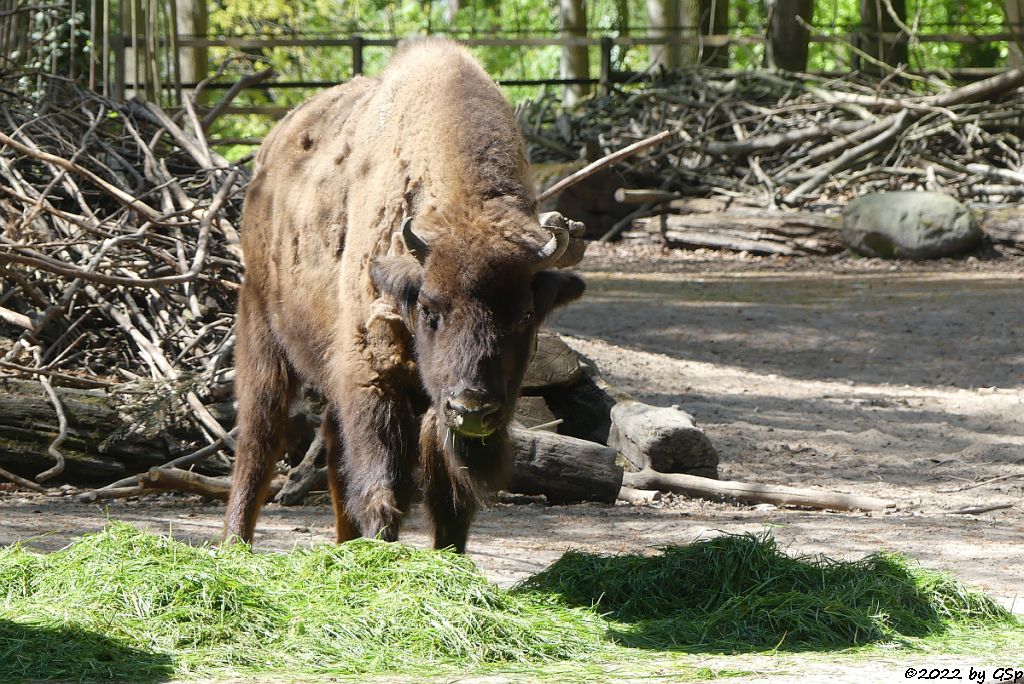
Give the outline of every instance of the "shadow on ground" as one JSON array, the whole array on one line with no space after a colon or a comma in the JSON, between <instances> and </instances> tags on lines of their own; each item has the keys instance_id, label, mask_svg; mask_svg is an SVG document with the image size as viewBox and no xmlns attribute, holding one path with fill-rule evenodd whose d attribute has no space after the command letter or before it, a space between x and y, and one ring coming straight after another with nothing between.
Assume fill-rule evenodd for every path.
<instances>
[{"instance_id":1,"label":"shadow on ground","mask_svg":"<svg viewBox=\"0 0 1024 684\"><path fill-rule=\"evenodd\" d=\"M779 551L773 538L766 535L733 535L682 546L666 546L658 556L630 554L611 556L571 551L545 571L527 580L518 590L553 595L570 606L594 607L617 625L610 633L622 645L646 649L694 652L737 652L833 650L912 637L925 637L945 632L951 620L1000 621L1010 619L984 595L969 593L948 577L917 569L898 554L877 553L855 562L840 562L821 557L790 557Z\"/></svg>"},{"instance_id":2,"label":"shadow on ground","mask_svg":"<svg viewBox=\"0 0 1024 684\"><path fill-rule=\"evenodd\" d=\"M558 313L556 326L566 331L648 351L686 359L741 367L757 373L781 373L795 378L929 386L952 385L959 387L1019 386L1024 375L1024 340L1017 322L1022 312L1021 283L1016 279L900 276L878 272L853 275L721 278L674 274L648 278L589 273L587 297Z\"/></svg>"},{"instance_id":3,"label":"shadow on ground","mask_svg":"<svg viewBox=\"0 0 1024 684\"><path fill-rule=\"evenodd\" d=\"M76 627L47 628L23 624L0 619L0 681L34 681L49 680L87 682L97 681L136 682L161 682L170 680L173 669L170 658L165 655L147 652L126 646L106 636Z\"/></svg>"}]
</instances>

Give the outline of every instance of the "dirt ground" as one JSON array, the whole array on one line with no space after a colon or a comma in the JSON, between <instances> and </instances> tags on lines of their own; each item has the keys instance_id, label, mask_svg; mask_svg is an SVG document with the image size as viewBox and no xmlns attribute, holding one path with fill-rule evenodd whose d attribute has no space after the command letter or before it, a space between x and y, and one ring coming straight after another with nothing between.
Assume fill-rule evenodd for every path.
<instances>
[{"instance_id":1,"label":"dirt ground","mask_svg":"<svg viewBox=\"0 0 1024 684\"><path fill-rule=\"evenodd\" d=\"M470 542L470 554L490 578L506 586L543 568L570 547L616 554L723 533L771 530L789 551L855 558L883 548L903 551L929 567L944 570L1024 610L1024 258L901 264L852 258L774 259L660 251L654 247L594 247L582 266L590 287L584 299L558 314L550 324L596 363L609 380L653 405L677 405L694 415L720 452L722 478L886 497L898 506L885 514L832 513L675 500L660 506L497 504L479 514ZM189 540L210 541L218 536L222 506L166 497L90 505L0 492L0 545L22 540L37 548L54 549L116 517ZM267 506L259 526L257 547L281 549L330 539L332 521L326 504L295 508ZM418 510L410 518L402 539L422 547L429 541ZM1011 505L979 514L963 513L963 508Z\"/></svg>"}]
</instances>

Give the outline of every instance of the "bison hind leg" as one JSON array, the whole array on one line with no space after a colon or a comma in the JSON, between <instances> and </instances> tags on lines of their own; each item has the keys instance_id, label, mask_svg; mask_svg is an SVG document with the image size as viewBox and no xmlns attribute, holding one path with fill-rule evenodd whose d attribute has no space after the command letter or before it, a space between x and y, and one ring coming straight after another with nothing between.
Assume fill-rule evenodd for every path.
<instances>
[{"instance_id":1,"label":"bison hind leg","mask_svg":"<svg viewBox=\"0 0 1024 684\"><path fill-rule=\"evenodd\" d=\"M224 539L237 538L247 542L252 542L257 518L265 501L276 462L282 458L287 447L289 428L289 406L297 391L299 383L284 354L274 341L264 318L250 315L244 296L241 301L238 323L238 345L236 349L236 391L238 406L236 453L224 526Z\"/></svg>"}]
</instances>

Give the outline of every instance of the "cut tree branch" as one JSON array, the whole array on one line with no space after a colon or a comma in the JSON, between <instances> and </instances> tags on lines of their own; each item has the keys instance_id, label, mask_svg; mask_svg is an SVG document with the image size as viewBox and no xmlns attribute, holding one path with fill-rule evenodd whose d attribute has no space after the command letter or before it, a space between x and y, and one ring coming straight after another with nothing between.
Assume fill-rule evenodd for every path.
<instances>
[{"instance_id":1,"label":"cut tree branch","mask_svg":"<svg viewBox=\"0 0 1024 684\"><path fill-rule=\"evenodd\" d=\"M623 485L638 489L667 491L692 497L716 500L733 500L743 503L768 503L780 506L793 506L818 509L849 511L880 511L895 507L897 503L877 498L824 492L806 489L711 479L691 475L660 473L647 468L639 472L623 473Z\"/></svg>"}]
</instances>

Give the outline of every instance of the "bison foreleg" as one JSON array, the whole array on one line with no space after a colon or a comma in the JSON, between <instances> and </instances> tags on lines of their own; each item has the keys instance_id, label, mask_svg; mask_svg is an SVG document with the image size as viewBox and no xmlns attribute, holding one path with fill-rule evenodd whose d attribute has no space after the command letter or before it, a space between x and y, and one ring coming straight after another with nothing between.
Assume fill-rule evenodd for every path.
<instances>
[{"instance_id":1,"label":"bison foreleg","mask_svg":"<svg viewBox=\"0 0 1024 684\"><path fill-rule=\"evenodd\" d=\"M345 479L346 511L356 523L362 536L390 541L397 540L402 517L409 506L414 489L413 474L415 460L415 426L408 402L389 396L376 387L363 387L350 392L340 412L344 450L343 466L340 472Z\"/></svg>"},{"instance_id":2,"label":"bison foreleg","mask_svg":"<svg viewBox=\"0 0 1024 684\"><path fill-rule=\"evenodd\" d=\"M243 296L239 312L235 386L238 400L238 433L231 488L225 519L224 539L235 537L251 543L257 518L267 495L275 464L284 454L287 444L289 405L298 387L298 382L273 338L262 317L248 315Z\"/></svg>"},{"instance_id":3,"label":"bison foreleg","mask_svg":"<svg viewBox=\"0 0 1024 684\"><path fill-rule=\"evenodd\" d=\"M336 524L336 542L341 543L356 538L360 536L359 530L353 518L349 515L346 500L346 478L344 474L344 452L343 439L340 433L340 425L336 416L336 407L328 407L324 414L324 420L321 428L325 447L328 473L328 485L331 494Z\"/></svg>"},{"instance_id":4,"label":"bison foreleg","mask_svg":"<svg viewBox=\"0 0 1024 684\"><path fill-rule=\"evenodd\" d=\"M465 467L454 453L454 449L452 433L439 427L433 410L424 415L420 430L420 457L423 470L425 507L434 525L434 537L433 544L435 549L453 548L457 553L464 553L470 526L477 509L478 492Z\"/></svg>"}]
</instances>

